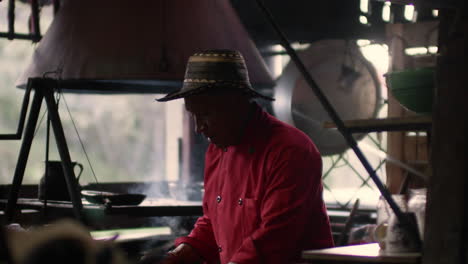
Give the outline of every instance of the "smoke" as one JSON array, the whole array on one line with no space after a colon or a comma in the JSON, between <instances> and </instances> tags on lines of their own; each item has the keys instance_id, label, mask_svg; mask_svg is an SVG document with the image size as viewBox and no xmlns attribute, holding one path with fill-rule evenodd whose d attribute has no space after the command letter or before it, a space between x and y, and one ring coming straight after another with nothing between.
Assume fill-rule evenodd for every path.
<instances>
[{"instance_id":1,"label":"smoke","mask_svg":"<svg viewBox=\"0 0 468 264\"><path fill-rule=\"evenodd\" d=\"M202 185L190 185L184 184L180 181L174 182L162 181L160 182L154 182L145 184L131 190L132 192L143 193L147 195L146 203L150 203L155 205L168 206L172 206L176 207L181 205L194 204L201 204L201 195L195 195L195 193L201 193ZM152 217L150 225L153 226L166 226L170 227L172 234L176 236L186 235L193 227L194 219L198 218L198 216L163 216L161 217ZM200 188L197 192L196 188ZM184 214L182 211L180 214Z\"/></svg>"}]
</instances>

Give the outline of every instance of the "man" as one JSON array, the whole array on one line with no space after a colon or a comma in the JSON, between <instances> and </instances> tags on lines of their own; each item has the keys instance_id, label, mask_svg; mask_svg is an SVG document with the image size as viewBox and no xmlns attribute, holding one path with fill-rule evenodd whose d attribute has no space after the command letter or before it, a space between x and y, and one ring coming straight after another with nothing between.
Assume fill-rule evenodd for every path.
<instances>
[{"instance_id":1,"label":"man","mask_svg":"<svg viewBox=\"0 0 468 264\"><path fill-rule=\"evenodd\" d=\"M299 130L278 120L261 109L252 99L258 97L269 100L273 99L254 91L249 82L246 66L242 56L239 52L230 50L210 50L190 56L182 89L157 100L166 101L184 98L186 110L194 117L196 132L202 133L210 142L205 158L205 164L203 208L205 214L197 220L194 228L188 236L176 239L176 247L161 263L226 263L249 264L259 263L278 264L292 263L300 258L301 251L307 249L325 248L333 245L328 216L322 198L322 188L321 175L322 166L320 154L310 139Z\"/></svg>"}]
</instances>

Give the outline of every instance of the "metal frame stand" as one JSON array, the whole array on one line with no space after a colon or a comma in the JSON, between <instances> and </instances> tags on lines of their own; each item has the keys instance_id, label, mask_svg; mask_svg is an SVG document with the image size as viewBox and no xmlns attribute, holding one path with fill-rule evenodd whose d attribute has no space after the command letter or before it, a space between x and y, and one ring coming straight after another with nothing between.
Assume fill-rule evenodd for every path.
<instances>
[{"instance_id":1,"label":"metal frame stand","mask_svg":"<svg viewBox=\"0 0 468 264\"><path fill-rule=\"evenodd\" d=\"M379 190L382 195L388 203L395 214L400 224L408 231L410 235L420 247L422 243L419 237L418 229L415 221L403 214L401 210L392 198L390 193L377 176L372 167L358 146L356 140L352 137L351 132L344 124L340 117L315 81L313 79L305 66L275 21L272 15L261 0L256 0L257 5L278 36L281 44L286 50L288 54L314 93L337 127L339 131L343 136L358 158Z\"/></svg>"},{"instance_id":2,"label":"metal frame stand","mask_svg":"<svg viewBox=\"0 0 468 264\"><path fill-rule=\"evenodd\" d=\"M58 106L54 98L54 88L57 87L57 80L46 78L30 78L27 85L35 91L24 134L24 138L22 142L11 188L8 201L5 212L7 222L10 223L15 219L16 208L19 192L21 186L37 123L41 107L42 100L45 100L61 160L68 191L73 205L73 213L78 220L85 221L82 212L83 207L78 183L75 177L68 147L66 141L62 125L58 111Z\"/></svg>"}]
</instances>

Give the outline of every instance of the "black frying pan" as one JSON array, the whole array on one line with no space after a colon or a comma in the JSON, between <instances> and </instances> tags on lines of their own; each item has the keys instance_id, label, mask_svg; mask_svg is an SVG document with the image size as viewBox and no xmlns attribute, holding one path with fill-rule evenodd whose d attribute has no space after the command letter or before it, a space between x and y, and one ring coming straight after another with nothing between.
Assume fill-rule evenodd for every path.
<instances>
[{"instance_id":1,"label":"black frying pan","mask_svg":"<svg viewBox=\"0 0 468 264\"><path fill-rule=\"evenodd\" d=\"M147 196L143 194L127 193L119 193L103 191L87 190L82 190L81 193L84 198L89 202L95 204L100 204L120 206L125 205L137 205L141 203Z\"/></svg>"}]
</instances>

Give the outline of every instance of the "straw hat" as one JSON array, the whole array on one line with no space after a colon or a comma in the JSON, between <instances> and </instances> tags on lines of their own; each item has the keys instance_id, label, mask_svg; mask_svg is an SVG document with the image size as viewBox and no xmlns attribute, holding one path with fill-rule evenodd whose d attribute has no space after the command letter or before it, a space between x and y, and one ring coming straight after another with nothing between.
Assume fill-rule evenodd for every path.
<instances>
[{"instance_id":1,"label":"straw hat","mask_svg":"<svg viewBox=\"0 0 468 264\"><path fill-rule=\"evenodd\" d=\"M229 88L243 90L253 97L257 97L269 100L275 100L272 98L261 94L254 90L250 83L247 68L243 57L238 51L232 50L208 50L198 53L196 53L190 57L188 61L182 88L178 91L170 93L164 97L155 100L162 102L183 98L208 91L212 89L221 88Z\"/></svg>"}]
</instances>

